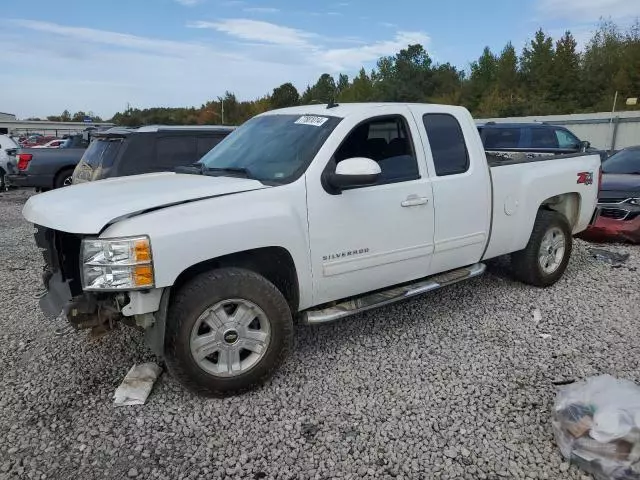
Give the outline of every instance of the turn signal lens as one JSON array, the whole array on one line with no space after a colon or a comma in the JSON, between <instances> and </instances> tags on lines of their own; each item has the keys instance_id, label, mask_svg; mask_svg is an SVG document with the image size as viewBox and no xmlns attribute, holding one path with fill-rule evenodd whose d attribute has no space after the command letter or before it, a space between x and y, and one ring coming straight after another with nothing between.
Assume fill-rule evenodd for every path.
<instances>
[{"instance_id":1,"label":"turn signal lens","mask_svg":"<svg viewBox=\"0 0 640 480\"><path fill-rule=\"evenodd\" d=\"M133 283L137 288L153 286L154 281L153 268L149 265L138 265L134 267L133 278Z\"/></svg>"}]
</instances>

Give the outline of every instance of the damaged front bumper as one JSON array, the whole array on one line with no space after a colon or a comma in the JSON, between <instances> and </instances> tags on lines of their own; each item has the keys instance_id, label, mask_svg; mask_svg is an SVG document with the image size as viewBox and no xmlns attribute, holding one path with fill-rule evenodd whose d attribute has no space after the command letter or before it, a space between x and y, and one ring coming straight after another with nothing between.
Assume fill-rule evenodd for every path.
<instances>
[{"instance_id":1,"label":"damaged front bumper","mask_svg":"<svg viewBox=\"0 0 640 480\"><path fill-rule=\"evenodd\" d=\"M578 237L586 240L595 242L618 241L640 244L640 206L631 205L624 202L615 204L607 203L600 203L597 208L591 223L585 231L580 233Z\"/></svg>"},{"instance_id":2,"label":"damaged front bumper","mask_svg":"<svg viewBox=\"0 0 640 480\"><path fill-rule=\"evenodd\" d=\"M162 354L164 339L164 324L170 288L154 288L146 290L114 292L84 292L80 280L80 253L81 237L36 225L35 237L37 246L41 249L45 262L42 276L43 290L37 295L40 307L45 314L52 317L63 317L77 330L90 329L94 335L99 335L113 329L119 322L144 330L150 347L158 354Z\"/></svg>"},{"instance_id":3,"label":"damaged front bumper","mask_svg":"<svg viewBox=\"0 0 640 480\"><path fill-rule=\"evenodd\" d=\"M583 239L596 242L617 241L627 242L636 244L640 244L640 216L630 220L620 220L599 216L596 222L578 236Z\"/></svg>"}]
</instances>

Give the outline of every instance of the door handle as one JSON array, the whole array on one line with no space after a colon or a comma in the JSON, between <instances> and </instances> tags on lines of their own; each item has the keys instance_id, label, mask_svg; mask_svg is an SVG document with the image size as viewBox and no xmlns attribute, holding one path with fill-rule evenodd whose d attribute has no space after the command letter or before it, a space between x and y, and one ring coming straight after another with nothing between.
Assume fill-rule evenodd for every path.
<instances>
[{"instance_id":1,"label":"door handle","mask_svg":"<svg viewBox=\"0 0 640 480\"><path fill-rule=\"evenodd\" d=\"M413 194L415 195L409 195L405 200L401 202L401 206L404 207L410 207L415 206L424 205L428 203L428 198L426 197L418 197L420 196Z\"/></svg>"}]
</instances>

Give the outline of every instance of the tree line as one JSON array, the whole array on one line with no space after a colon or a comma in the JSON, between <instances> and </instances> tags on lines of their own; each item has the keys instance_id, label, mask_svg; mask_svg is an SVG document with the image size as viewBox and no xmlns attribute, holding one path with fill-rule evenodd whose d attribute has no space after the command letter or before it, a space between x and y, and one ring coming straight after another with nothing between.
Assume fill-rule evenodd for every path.
<instances>
[{"instance_id":1,"label":"tree line","mask_svg":"<svg viewBox=\"0 0 640 480\"><path fill-rule=\"evenodd\" d=\"M381 58L370 72L362 68L353 79L342 73L336 78L326 72L300 93L292 83L284 83L263 97L252 101L239 101L231 91L196 108L170 108L128 109L115 115L111 121L119 125L134 126L149 124L222 124L222 107L224 103L224 124L237 125L255 115L271 109L306 104L336 102L425 102L464 105L477 117L494 117L575 113L605 111L612 109L615 91L620 95L616 110L639 108L626 105L625 98L640 97L640 24L637 20L632 26L623 29L611 22L602 22L581 52L573 35L568 30L560 39L554 39L542 30L538 30L520 53L509 41L497 54L486 46L478 59L472 62L467 72L447 63L435 63L421 44L411 45L394 55Z\"/></svg>"}]
</instances>

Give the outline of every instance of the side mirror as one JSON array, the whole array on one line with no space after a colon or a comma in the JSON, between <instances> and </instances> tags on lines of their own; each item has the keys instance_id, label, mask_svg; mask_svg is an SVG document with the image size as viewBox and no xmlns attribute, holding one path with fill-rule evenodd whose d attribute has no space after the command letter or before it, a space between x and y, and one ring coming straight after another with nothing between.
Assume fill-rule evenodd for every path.
<instances>
[{"instance_id":1,"label":"side mirror","mask_svg":"<svg viewBox=\"0 0 640 480\"><path fill-rule=\"evenodd\" d=\"M335 172L329 173L327 179L328 183L334 188L338 190L354 187L371 185L376 183L381 173L381 169L377 162L371 159L362 157L354 157L342 161L338 163Z\"/></svg>"},{"instance_id":2,"label":"side mirror","mask_svg":"<svg viewBox=\"0 0 640 480\"><path fill-rule=\"evenodd\" d=\"M583 152L587 151L591 146L591 145L589 141L584 141L580 142L580 150Z\"/></svg>"}]
</instances>

